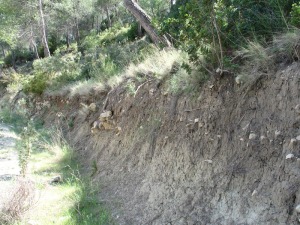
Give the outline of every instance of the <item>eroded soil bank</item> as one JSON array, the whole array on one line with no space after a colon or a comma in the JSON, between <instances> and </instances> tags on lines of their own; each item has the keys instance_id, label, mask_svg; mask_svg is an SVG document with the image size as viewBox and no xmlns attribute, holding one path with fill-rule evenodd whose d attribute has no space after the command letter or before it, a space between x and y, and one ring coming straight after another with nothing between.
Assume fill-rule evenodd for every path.
<instances>
[{"instance_id":1,"label":"eroded soil bank","mask_svg":"<svg viewBox=\"0 0 300 225\"><path fill-rule=\"evenodd\" d=\"M300 203L300 163L297 159L300 155L300 102L299 97L300 67L297 62L288 67L270 75L256 75L256 78L245 86L238 87L233 77L225 77L219 80L205 84L200 93L192 96L184 95L172 95L165 92L163 83L153 80L141 86L133 96L121 86L109 92L91 93L87 96L78 96L72 99L62 97L45 96L39 100L35 100L35 105L44 106L31 114L42 119L49 126L55 121L60 121L68 139L76 148L89 175L102 186L100 199L110 208L118 224L177 224L229 225L246 224L252 225L263 224L298 224L298 216L294 208ZM106 122L110 125L91 130L94 122L98 120L99 115L108 109L113 114ZM287 154L293 154L292 158L286 159Z\"/></svg>"}]
</instances>

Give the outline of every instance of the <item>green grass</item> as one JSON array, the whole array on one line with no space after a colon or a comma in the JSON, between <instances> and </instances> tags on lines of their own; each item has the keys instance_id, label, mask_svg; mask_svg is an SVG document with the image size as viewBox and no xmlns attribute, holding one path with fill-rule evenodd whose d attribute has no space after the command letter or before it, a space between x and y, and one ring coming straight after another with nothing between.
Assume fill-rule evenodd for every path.
<instances>
[{"instance_id":1,"label":"green grass","mask_svg":"<svg viewBox=\"0 0 300 225\"><path fill-rule=\"evenodd\" d=\"M29 210L25 212L21 220L11 224L21 225L26 224L30 221L45 225L51 224L62 225L109 225L114 223L109 213L99 201L99 188L91 183L89 178L81 175L79 163L73 150L64 139L59 130L48 130L40 125L26 119L25 114L22 116L7 109L0 112L1 121L14 126L13 130L21 137L17 144L17 148L20 152L19 156L23 160L21 166L26 168L25 176L34 182L35 190L39 196L38 200ZM62 182L51 186L49 182L54 176L62 176ZM30 149L27 148L30 141Z\"/></svg>"},{"instance_id":2,"label":"green grass","mask_svg":"<svg viewBox=\"0 0 300 225\"><path fill-rule=\"evenodd\" d=\"M108 212L99 202L98 198L99 190L96 186L91 184L90 179L82 177L79 171L79 167L78 162L70 146L59 136L55 136L50 142L45 144L44 148L45 150L32 155L30 164L33 166L31 171L36 180L47 178L47 180L56 175L60 175L64 182L51 188L52 194L50 195L55 195L55 193L62 193L60 197L59 203L63 203L60 207L60 213L56 214L54 218L61 218L55 224L66 225L97 225L114 224ZM52 216L47 214L43 219L43 224L48 224L44 222L49 220L49 224L53 224L51 221ZM46 208L52 208L50 205Z\"/></svg>"}]
</instances>

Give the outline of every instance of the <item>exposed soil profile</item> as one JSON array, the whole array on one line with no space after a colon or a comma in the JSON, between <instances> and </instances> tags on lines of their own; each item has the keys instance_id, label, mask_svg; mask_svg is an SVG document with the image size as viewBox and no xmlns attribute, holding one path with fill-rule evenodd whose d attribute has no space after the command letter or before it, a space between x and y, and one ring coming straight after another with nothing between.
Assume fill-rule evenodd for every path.
<instances>
[{"instance_id":1,"label":"exposed soil profile","mask_svg":"<svg viewBox=\"0 0 300 225\"><path fill-rule=\"evenodd\" d=\"M190 225L194 224L205 225L251 225L298 224L298 216L295 208L300 202L300 129L300 67L297 62L284 69L269 75L259 74L248 84L240 87L235 84L233 77L226 77L213 83L205 84L197 96L179 95L172 95L164 92L164 84L154 81L145 84L132 96L121 86L108 93L94 93L88 96L79 96L73 99L45 96L43 100L49 100L52 109L35 112L35 116L40 117L49 125L55 120L60 120L70 142L77 149L87 174L92 176L94 181L100 184L100 198L111 210L113 216L118 224L155 224ZM101 119L100 114L110 111L109 118Z\"/></svg>"}]
</instances>

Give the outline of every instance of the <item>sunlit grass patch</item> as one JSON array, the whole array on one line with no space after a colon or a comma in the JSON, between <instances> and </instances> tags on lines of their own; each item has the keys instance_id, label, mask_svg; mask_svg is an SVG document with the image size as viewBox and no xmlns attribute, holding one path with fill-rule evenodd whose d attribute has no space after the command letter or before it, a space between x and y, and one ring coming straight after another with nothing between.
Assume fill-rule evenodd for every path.
<instances>
[{"instance_id":1,"label":"sunlit grass patch","mask_svg":"<svg viewBox=\"0 0 300 225\"><path fill-rule=\"evenodd\" d=\"M52 136L51 141L39 144L43 147L41 151L34 151L29 162L29 175L35 182L39 198L36 205L25 217L25 219L35 221L41 224L73 225L82 224L90 225L113 224L108 213L99 202L97 197L98 193L96 188L92 185L91 185L89 180L82 177L79 171L78 161L74 155L72 149L63 138L59 131L57 131ZM61 176L61 182L51 184L51 178L57 176Z\"/></svg>"}]
</instances>

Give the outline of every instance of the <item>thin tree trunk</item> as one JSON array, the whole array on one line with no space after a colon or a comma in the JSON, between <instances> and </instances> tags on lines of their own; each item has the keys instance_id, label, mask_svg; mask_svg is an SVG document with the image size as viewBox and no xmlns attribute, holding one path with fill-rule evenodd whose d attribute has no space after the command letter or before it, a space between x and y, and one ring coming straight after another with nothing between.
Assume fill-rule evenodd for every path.
<instances>
[{"instance_id":1,"label":"thin tree trunk","mask_svg":"<svg viewBox=\"0 0 300 225\"><path fill-rule=\"evenodd\" d=\"M166 46L171 46L171 44L167 38L165 37L167 36L160 36L151 23L151 19L149 15L136 3L132 0L123 0L125 6L129 11L141 24L144 29L148 34L153 42L156 44L162 44Z\"/></svg>"},{"instance_id":2,"label":"thin tree trunk","mask_svg":"<svg viewBox=\"0 0 300 225\"><path fill-rule=\"evenodd\" d=\"M39 59L39 56L37 47L34 36L33 32L33 28L31 24L31 28L30 41L31 45L36 58L37 59Z\"/></svg>"},{"instance_id":3,"label":"thin tree trunk","mask_svg":"<svg viewBox=\"0 0 300 225\"><path fill-rule=\"evenodd\" d=\"M31 40L31 44L33 49L33 51L35 55L36 59L40 59L39 58L38 50L36 44L34 40Z\"/></svg>"},{"instance_id":4,"label":"thin tree trunk","mask_svg":"<svg viewBox=\"0 0 300 225\"><path fill-rule=\"evenodd\" d=\"M138 22L138 37L142 37L142 26L140 22ZM140 0L134 0L138 5L138 1Z\"/></svg>"},{"instance_id":5,"label":"thin tree trunk","mask_svg":"<svg viewBox=\"0 0 300 225\"><path fill-rule=\"evenodd\" d=\"M78 20L77 15L75 19L76 29L76 40L79 45L80 39L80 34Z\"/></svg>"},{"instance_id":6,"label":"thin tree trunk","mask_svg":"<svg viewBox=\"0 0 300 225\"><path fill-rule=\"evenodd\" d=\"M51 56L50 51L48 45L46 33L46 27L44 17L42 4L42 0L39 0L39 8L41 23L42 27L41 25L42 33L42 40L44 48L44 53L45 57L47 57Z\"/></svg>"},{"instance_id":7,"label":"thin tree trunk","mask_svg":"<svg viewBox=\"0 0 300 225\"><path fill-rule=\"evenodd\" d=\"M67 49L69 49L70 45L70 41L68 32L67 30L66 37L65 35L66 39Z\"/></svg>"},{"instance_id":8,"label":"thin tree trunk","mask_svg":"<svg viewBox=\"0 0 300 225\"><path fill-rule=\"evenodd\" d=\"M1 45L2 49L2 53L4 58L6 57L5 50L3 45Z\"/></svg>"},{"instance_id":9,"label":"thin tree trunk","mask_svg":"<svg viewBox=\"0 0 300 225\"><path fill-rule=\"evenodd\" d=\"M11 51L12 57L12 61L11 61L13 69L17 72L16 61L16 56L14 50Z\"/></svg>"},{"instance_id":10,"label":"thin tree trunk","mask_svg":"<svg viewBox=\"0 0 300 225\"><path fill-rule=\"evenodd\" d=\"M97 34L99 34L99 16L97 14L96 24Z\"/></svg>"},{"instance_id":11,"label":"thin tree trunk","mask_svg":"<svg viewBox=\"0 0 300 225\"><path fill-rule=\"evenodd\" d=\"M95 17L96 16L92 15L91 20L92 20L91 25L91 30L95 29L94 28Z\"/></svg>"},{"instance_id":12,"label":"thin tree trunk","mask_svg":"<svg viewBox=\"0 0 300 225\"><path fill-rule=\"evenodd\" d=\"M108 24L108 28L111 28L112 27L112 23L110 18L108 6L105 6L105 10L107 18Z\"/></svg>"}]
</instances>

